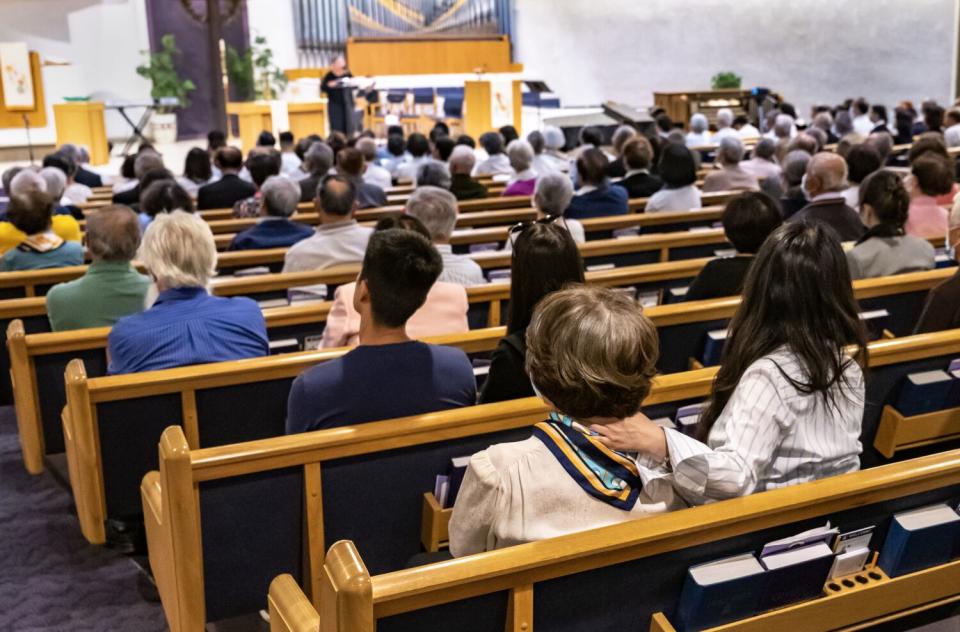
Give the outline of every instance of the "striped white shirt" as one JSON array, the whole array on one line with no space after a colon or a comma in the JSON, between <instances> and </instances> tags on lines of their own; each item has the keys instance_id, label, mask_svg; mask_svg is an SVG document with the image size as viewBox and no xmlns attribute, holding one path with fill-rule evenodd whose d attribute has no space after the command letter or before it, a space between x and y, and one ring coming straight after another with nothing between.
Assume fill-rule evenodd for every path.
<instances>
[{"instance_id":1,"label":"striped white shirt","mask_svg":"<svg viewBox=\"0 0 960 632\"><path fill-rule=\"evenodd\" d=\"M436 244L436 248L442 257L443 269L438 281L457 284L467 287L486 284L487 281L480 266L470 256L454 254L452 250L452 246L448 244Z\"/></svg>"},{"instance_id":2,"label":"striped white shirt","mask_svg":"<svg viewBox=\"0 0 960 632\"><path fill-rule=\"evenodd\" d=\"M675 490L690 503L697 504L744 495L859 470L860 434L865 398L864 378L859 366L853 360L847 364L841 386L834 385L831 390L832 399L825 400L820 393L806 394L798 391L780 370L795 380L804 381L804 371L796 356L784 346L748 367L709 434L707 445L674 430L665 430Z\"/></svg>"}]
</instances>

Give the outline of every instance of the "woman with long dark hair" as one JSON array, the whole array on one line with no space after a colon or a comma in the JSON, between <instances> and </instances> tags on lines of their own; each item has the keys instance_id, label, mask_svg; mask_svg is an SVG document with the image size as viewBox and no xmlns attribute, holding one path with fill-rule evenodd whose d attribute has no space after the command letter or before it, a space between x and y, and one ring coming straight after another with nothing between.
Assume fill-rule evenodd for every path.
<instances>
[{"instance_id":1,"label":"woman with long dark hair","mask_svg":"<svg viewBox=\"0 0 960 632\"><path fill-rule=\"evenodd\" d=\"M591 429L603 436L602 442L616 450L634 452L668 463L677 492L694 505L832 476L859 469L860 433L864 403L864 380L861 368L867 361L866 343L843 250L828 228L803 222L786 224L773 233L758 254L745 285L742 304L729 325L728 336L712 394L702 414L696 440L674 430L664 430L642 416Z\"/></svg>"},{"instance_id":2,"label":"woman with long dark hair","mask_svg":"<svg viewBox=\"0 0 960 632\"><path fill-rule=\"evenodd\" d=\"M512 251L510 300L507 321L507 336L501 340L493 354L489 373L479 397L480 404L533 396L534 392L524 367L526 352L525 334L535 307L545 296L570 284L584 282L584 267L579 251L568 230L561 226L555 215L537 221L518 225L511 229Z\"/></svg>"}]
</instances>

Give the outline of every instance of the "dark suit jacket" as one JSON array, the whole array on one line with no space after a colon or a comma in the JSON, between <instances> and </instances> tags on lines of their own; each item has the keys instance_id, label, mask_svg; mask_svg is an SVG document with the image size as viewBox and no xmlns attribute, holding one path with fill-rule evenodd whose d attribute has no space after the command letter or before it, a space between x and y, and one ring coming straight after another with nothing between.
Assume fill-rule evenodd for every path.
<instances>
[{"instance_id":1,"label":"dark suit jacket","mask_svg":"<svg viewBox=\"0 0 960 632\"><path fill-rule=\"evenodd\" d=\"M256 186L239 178L239 176L232 174L224 174L220 180L200 187L197 196L197 210L232 208L235 203L255 195L257 190Z\"/></svg>"},{"instance_id":2,"label":"dark suit jacket","mask_svg":"<svg viewBox=\"0 0 960 632\"><path fill-rule=\"evenodd\" d=\"M79 183L92 188L100 187L104 186L100 174L84 169L81 165L78 169L74 177L75 181Z\"/></svg>"},{"instance_id":3,"label":"dark suit jacket","mask_svg":"<svg viewBox=\"0 0 960 632\"><path fill-rule=\"evenodd\" d=\"M804 208L808 202L806 198L799 188L789 190L785 196L780 198L780 203L782 218L788 219Z\"/></svg>"},{"instance_id":4,"label":"dark suit jacket","mask_svg":"<svg viewBox=\"0 0 960 632\"><path fill-rule=\"evenodd\" d=\"M753 256L735 256L715 259L707 263L690 285L684 300L689 301L736 296L741 293L743 284L753 260Z\"/></svg>"},{"instance_id":5,"label":"dark suit jacket","mask_svg":"<svg viewBox=\"0 0 960 632\"><path fill-rule=\"evenodd\" d=\"M229 250L239 250L262 249L288 247L304 239L313 235L315 231L312 227L285 219L268 219L258 223L254 226L237 234L229 245Z\"/></svg>"},{"instance_id":6,"label":"dark suit jacket","mask_svg":"<svg viewBox=\"0 0 960 632\"><path fill-rule=\"evenodd\" d=\"M322 179L322 176L309 176L299 181L301 193L300 202L308 202L315 199L319 184Z\"/></svg>"},{"instance_id":7,"label":"dark suit jacket","mask_svg":"<svg viewBox=\"0 0 960 632\"><path fill-rule=\"evenodd\" d=\"M520 331L509 335L499 341L498 345L491 357L490 370L479 397L479 404L498 402L533 396L534 392L529 379L525 371L525 341L524 332Z\"/></svg>"},{"instance_id":8,"label":"dark suit jacket","mask_svg":"<svg viewBox=\"0 0 960 632\"><path fill-rule=\"evenodd\" d=\"M617 159L609 162L606 172L608 178L623 178L626 174L626 169L622 159Z\"/></svg>"},{"instance_id":9,"label":"dark suit jacket","mask_svg":"<svg viewBox=\"0 0 960 632\"><path fill-rule=\"evenodd\" d=\"M662 188L662 181L659 177L646 173L638 173L614 183L615 185L626 189L629 198L643 198L650 197Z\"/></svg>"},{"instance_id":10,"label":"dark suit jacket","mask_svg":"<svg viewBox=\"0 0 960 632\"><path fill-rule=\"evenodd\" d=\"M856 211L845 204L843 198L831 198L810 203L787 221L811 221L830 226L841 241L856 241L865 233L866 229Z\"/></svg>"},{"instance_id":11,"label":"dark suit jacket","mask_svg":"<svg viewBox=\"0 0 960 632\"><path fill-rule=\"evenodd\" d=\"M928 294L923 311L916 326L915 334L927 333L952 329L960 327L960 269L954 275L931 290Z\"/></svg>"},{"instance_id":12,"label":"dark suit jacket","mask_svg":"<svg viewBox=\"0 0 960 632\"><path fill-rule=\"evenodd\" d=\"M112 198L112 204L120 204L130 206L139 202L140 190L140 185L138 184L131 189L114 194Z\"/></svg>"},{"instance_id":13,"label":"dark suit jacket","mask_svg":"<svg viewBox=\"0 0 960 632\"><path fill-rule=\"evenodd\" d=\"M458 200L481 199L488 197L488 191L485 186L470 176L465 174L454 174L452 177L450 190Z\"/></svg>"}]
</instances>

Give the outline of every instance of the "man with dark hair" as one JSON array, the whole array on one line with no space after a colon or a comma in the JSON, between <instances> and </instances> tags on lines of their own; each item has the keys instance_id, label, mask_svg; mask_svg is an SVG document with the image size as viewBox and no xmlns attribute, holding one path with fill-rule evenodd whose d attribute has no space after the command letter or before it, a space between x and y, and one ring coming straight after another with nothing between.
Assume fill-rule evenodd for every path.
<instances>
[{"instance_id":1,"label":"man with dark hair","mask_svg":"<svg viewBox=\"0 0 960 632\"><path fill-rule=\"evenodd\" d=\"M296 177L303 172L300 169L302 160L295 151L296 147L294 134L288 131L280 132L279 139L282 163L281 168L281 172L285 177Z\"/></svg>"},{"instance_id":2,"label":"man with dark hair","mask_svg":"<svg viewBox=\"0 0 960 632\"><path fill-rule=\"evenodd\" d=\"M261 208L261 198L260 189L265 181L269 178L280 174L282 163L281 154L275 148L266 146L259 146L251 150L247 158L245 166L250 178L257 190L256 194L234 204L232 214L234 218L259 217Z\"/></svg>"},{"instance_id":3,"label":"man with dark hair","mask_svg":"<svg viewBox=\"0 0 960 632\"><path fill-rule=\"evenodd\" d=\"M243 166L243 155L239 149L226 145L218 150L214 161L222 176L220 180L200 187L197 196L197 206L199 210L228 208L232 208L236 202L252 196L256 193L256 185L241 179L239 173Z\"/></svg>"},{"instance_id":4,"label":"man with dark hair","mask_svg":"<svg viewBox=\"0 0 960 632\"><path fill-rule=\"evenodd\" d=\"M504 141L499 132L486 132L480 136L479 141L481 146L489 157L475 165L473 175L474 177L501 174L508 175L512 175L513 171L509 159L504 152Z\"/></svg>"},{"instance_id":5,"label":"man with dark hair","mask_svg":"<svg viewBox=\"0 0 960 632\"><path fill-rule=\"evenodd\" d=\"M81 184L76 181L79 165L73 156L68 153L61 151L45 156L42 166L56 168L63 172L66 179L66 184L62 196L63 200L57 199L58 205L69 206L86 203L92 193L92 189L88 186Z\"/></svg>"},{"instance_id":6,"label":"man with dark hair","mask_svg":"<svg viewBox=\"0 0 960 632\"><path fill-rule=\"evenodd\" d=\"M436 161L447 162L456 144L456 142L448 136L443 136L434 141L434 147L433 156Z\"/></svg>"},{"instance_id":7,"label":"man with dark hair","mask_svg":"<svg viewBox=\"0 0 960 632\"><path fill-rule=\"evenodd\" d=\"M258 136L256 144L257 147L263 147L274 148L276 144L276 138L271 132L264 130Z\"/></svg>"},{"instance_id":8,"label":"man with dark hair","mask_svg":"<svg viewBox=\"0 0 960 632\"><path fill-rule=\"evenodd\" d=\"M475 380L470 362L462 350L410 340L406 331L406 322L424 303L443 267L440 255L424 236L409 230L391 229L378 232L370 237L353 299L354 308L360 313L360 346L340 358L323 363L304 372L293 383L289 396L286 429L288 434L415 415L472 405L476 402Z\"/></svg>"},{"instance_id":9,"label":"man with dark hair","mask_svg":"<svg viewBox=\"0 0 960 632\"><path fill-rule=\"evenodd\" d=\"M662 186L662 180L658 177L651 174L650 169L653 158L653 150L649 140L642 136L638 135L626 142L623 147L621 160L626 171L625 176L614 184L627 190L629 198L638 198L649 197L658 191Z\"/></svg>"},{"instance_id":10,"label":"man with dark hair","mask_svg":"<svg viewBox=\"0 0 960 632\"><path fill-rule=\"evenodd\" d=\"M143 311L150 278L136 271L131 264L139 246L141 234L137 216L131 209L123 206L109 206L89 215L86 226L87 248L92 261L82 278L53 286L46 295L47 314L53 331L58 331L110 326L122 317Z\"/></svg>"},{"instance_id":11,"label":"man with dark hair","mask_svg":"<svg viewBox=\"0 0 960 632\"><path fill-rule=\"evenodd\" d=\"M137 186L114 193L112 200L112 204L120 204L132 206L138 204L142 192L147 186L144 182L145 175L152 171L164 169L164 164L162 158L159 154L152 150L147 149L139 152L136 156L133 164L134 176L138 181Z\"/></svg>"},{"instance_id":12,"label":"man with dark hair","mask_svg":"<svg viewBox=\"0 0 960 632\"><path fill-rule=\"evenodd\" d=\"M348 179L356 189L358 208L363 209L385 206L387 202L387 197L382 188L364 181L363 176L365 168L364 156L360 151L354 148L345 148L338 153L336 159L338 173Z\"/></svg>"},{"instance_id":13,"label":"man with dark hair","mask_svg":"<svg viewBox=\"0 0 960 632\"><path fill-rule=\"evenodd\" d=\"M394 175L397 179L407 181L412 181L415 177L416 172L421 165L431 159L430 150L430 143L426 136L420 133L415 132L408 137L406 143L406 150L410 157L410 159L400 163L396 168Z\"/></svg>"},{"instance_id":14,"label":"man with dark hair","mask_svg":"<svg viewBox=\"0 0 960 632\"><path fill-rule=\"evenodd\" d=\"M873 148L865 144L852 146L844 158L848 167L848 186L843 192L847 206L859 211L860 184L870 175L882 167L883 162L879 153Z\"/></svg>"},{"instance_id":15,"label":"man with dark hair","mask_svg":"<svg viewBox=\"0 0 960 632\"><path fill-rule=\"evenodd\" d=\"M341 175L325 177L317 190L315 204L321 223L312 236L296 244L289 249L285 257L283 272L292 272L322 269L341 264L361 262L373 229L358 224L354 217L357 206L357 192L353 182Z\"/></svg>"},{"instance_id":16,"label":"man with dark hair","mask_svg":"<svg viewBox=\"0 0 960 632\"><path fill-rule=\"evenodd\" d=\"M870 117L870 104L865 98L860 97L853 102L850 108L850 114L853 119L853 128L854 132L862 136L867 136L873 131L874 125Z\"/></svg>"}]
</instances>

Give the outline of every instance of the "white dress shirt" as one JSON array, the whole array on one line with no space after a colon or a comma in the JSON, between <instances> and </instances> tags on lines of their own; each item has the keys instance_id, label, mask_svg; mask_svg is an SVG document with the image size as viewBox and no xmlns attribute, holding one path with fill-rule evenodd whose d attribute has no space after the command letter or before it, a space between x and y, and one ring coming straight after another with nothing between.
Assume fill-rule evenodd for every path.
<instances>
[{"instance_id":1,"label":"white dress shirt","mask_svg":"<svg viewBox=\"0 0 960 632\"><path fill-rule=\"evenodd\" d=\"M92 196L93 192L91 188L80 183L74 182L65 188L63 197L69 199L71 204L77 205L82 204L87 202L88 198Z\"/></svg>"},{"instance_id":2,"label":"white dress shirt","mask_svg":"<svg viewBox=\"0 0 960 632\"><path fill-rule=\"evenodd\" d=\"M644 211L648 213L657 212L693 210L701 208L701 192L695 185L673 189L663 188L650 197Z\"/></svg>"},{"instance_id":3,"label":"white dress shirt","mask_svg":"<svg viewBox=\"0 0 960 632\"><path fill-rule=\"evenodd\" d=\"M701 147L713 145L714 141L709 132L698 133L690 132L685 135L685 143L687 147Z\"/></svg>"},{"instance_id":4,"label":"white dress shirt","mask_svg":"<svg viewBox=\"0 0 960 632\"><path fill-rule=\"evenodd\" d=\"M761 135L759 129L751 124L747 123L738 130L738 134L741 139L758 139Z\"/></svg>"},{"instance_id":5,"label":"white dress shirt","mask_svg":"<svg viewBox=\"0 0 960 632\"><path fill-rule=\"evenodd\" d=\"M865 114L855 117L852 121L854 132L862 136L869 136L876 125L870 119L869 115Z\"/></svg>"},{"instance_id":6,"label":"white dress shirt","mask_svg":"<svg viewBox=\"0 0 960 632\"><path fill-rule=\"evenodd\" d=\"M300 169L302 162L296 154L292 152L281 152L281 175L288 177L302 171Z\"/></svg>"},{"instance_id":7,"label":"white dress shirt","mask_svg":"<svg viewBox=\"0 0 960 632\"><path fill-rule=\"evenodd\" d=\"M713 136L712 140L713 144L719 145L721 141L725 138L740 138L739 132L731 127L727 127L718 130Z\"/></svg>"},{"instance_id":8,"label":"white dress shirt","mask_svg":"<svg viewBox=\"0 0 960 632\"><path fill-rule=\"evenodd\" d=\"M365 170L363 174L363 180L368 183L379 187L385 190L392 187L392 180L390 172L386 169L371 162L367 162Z\"/></svg>"},{"instance_id":9,"label":"white dress shirt","mask_svg":"<svg viewBox=\"0 0 960 632\"><path fill-rule=\"evenodd\" d=\"M414 182L416 174L420 166L432 160L431 156L426 155L416 158L412 158L408 161L403 162L398 165L393 175L399 180Z\"/></svg>"},{"instance_id":10,"label":"white dress shirt","mask_svg":"<svg viewBox=\"0 0 960 632\"><path fill-rule=\"evenodd\" d=\"M820 394L806 394L799 391L783 374L801 382L805 380L804 372L796 356L784 346L750 365L741 378L730 399L711 430L707 445L672 429L665 430L674 489L691 504L701 504L819 479L859 470L860 439L865 393L863 373L855 362L849 360L843 375L843 389L836 385L830 389L830 400Z\"/></svg>"},{"instance_id":11,"label":"white dress shirt","mask_svg":"<svg viewBox=\"0 0 960 632\"><path fill-rule=\"evenodd\" d=\"M960 146L960 124L959 124L948 127L944 132L944 138L949 149L950 148Z\"/></svg>"},{"instance_id":12,"label":"white dress shirt","mask_svg":"<svg viewBox=\"0 0 960 632\"><path fill-rule=\"evenodd\" d=\"M782 168L777 163L761 158L751 158L750 160L746 160L739 163L742 170L747 172L760 181L770 178L779 178L782 172Z\"/></svg>"},{"instance_id":13,"label":"white dress shirt","mask_svg":"<svg viewBox=\"0 0 960 632\"><path fill-rule=\"evenodd\" d=\"M437 281L449 283L455 283L467 287L486 284L487 281L480 266L468 256L453 254L451 244L434 244L443 259L443 270Z\"/></svg>"},{"instance_id":14,"label":"white dress shirt","mask_svg":"<svg viewBox=\"0 0 960 632\"><path fill-rule=\"evenodd\" d=\"M504 153L498 153L476 164L472 173L473 177L488 175L495 175L500 174L511 175L515 172L510 165L509 159Z\"/></svg>"},{"instance_id":15,"label":"white dress shirt","mask_svg":"<svg viewBox=\"0 0 960 632\"><path fill-rule=\"evenodd\" d=\"M846 189L841 192L847 205L855 210L859 210L859 189L860 185L856 184L851 184Z\"/></svg>"},{"instance_id":16,"label":"white dress shirt","mask_svg":"<svg viewBox=\"0 0 960 632\"><path fill-rule=\"evenodd\" d=\"M320 225L314 235L291 246L285 256L283 272L292 272L324 269L337 265L362 262L370 236L374 228L361 226L354 220L346 220L341 222Z\"/></svg>"},{"instance_id":17,"label":"white dress shirt","mask_svg":"<svg viewBox=\"0 0 960 632\"><path fill-rule=\"evenodd\" d=\"M537 173L542 175L552 172L567 173L571 167L568 158L544 152L535 157L533 163L533 168Z\"/></svg>"}]
</instances>

